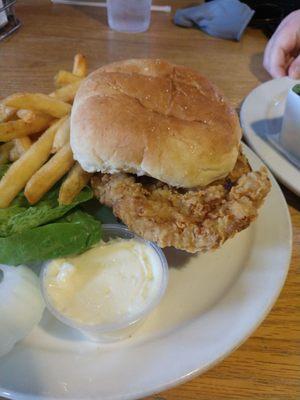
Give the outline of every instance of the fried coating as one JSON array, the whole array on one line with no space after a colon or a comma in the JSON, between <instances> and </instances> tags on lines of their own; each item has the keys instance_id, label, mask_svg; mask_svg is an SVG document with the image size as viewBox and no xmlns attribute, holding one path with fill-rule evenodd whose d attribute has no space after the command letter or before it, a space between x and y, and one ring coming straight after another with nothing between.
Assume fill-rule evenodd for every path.
<instances>
[{"instance_id":1,"label":"fried coating","mask_svg":"<svg viewBox=\"0 0 300 400\"><path fill-rule=\"evenodd\" d=\"M145 177L139 178L130 174L120 173L112 175L106 174L95 175L92 179L92 184L96 197L104 204L112 208L115 215L119 218L133 231L144 238L155 242L161 247L170 246L193 253L199 251L204 252L217 248L229 238L248 227L251 222L256 218L258 211L270 189L270 183L265 167L253 173L245 157L241 153L234 169L227 178L218 181L204 188L185 190L174 188L154 179Z\"/></svg>"}]
</instances>

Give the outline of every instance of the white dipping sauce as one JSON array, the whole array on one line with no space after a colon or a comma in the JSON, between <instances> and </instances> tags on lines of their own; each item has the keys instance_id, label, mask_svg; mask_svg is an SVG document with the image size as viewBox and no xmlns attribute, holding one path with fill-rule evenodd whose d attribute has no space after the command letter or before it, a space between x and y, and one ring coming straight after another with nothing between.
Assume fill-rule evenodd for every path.
<instances>
[{"instance_id":1,"label":"white dipping sauce","mask_svg":"<svg viewBox=\"0 0 300 400\"><path fill-rule=\"evenodd\" d=\"M122 318L130 317L140 313L149 305L156 296L161 287L162 275L161 262L155 251L151 246L136 239L125 240L121 239L115 239L106 243L102 242L97 246L76 257L53 260L48 265L44 277L45 289L52 304L61 314L78 322L91 325L116 322Z\"/></svg>"}]
</instances>

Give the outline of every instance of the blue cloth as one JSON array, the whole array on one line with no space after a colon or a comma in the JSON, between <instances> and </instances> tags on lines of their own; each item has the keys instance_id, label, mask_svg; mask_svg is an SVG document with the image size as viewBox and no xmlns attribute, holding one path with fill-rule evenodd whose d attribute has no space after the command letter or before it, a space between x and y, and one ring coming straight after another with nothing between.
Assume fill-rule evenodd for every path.
<instances>
[{"instance_id":1,"label":"blue cloth","mask_svg":"<svg viewBox=\"0 0 300 400\"><path fill-rule=\"evenodd\" d=\"M196 26L208 34L219 38L239 40L255 12L251 8L237 0L214 0L197 6L177 10L174 17L174 24L185 27L191 27Z\"/></svg>"}]
</instances>

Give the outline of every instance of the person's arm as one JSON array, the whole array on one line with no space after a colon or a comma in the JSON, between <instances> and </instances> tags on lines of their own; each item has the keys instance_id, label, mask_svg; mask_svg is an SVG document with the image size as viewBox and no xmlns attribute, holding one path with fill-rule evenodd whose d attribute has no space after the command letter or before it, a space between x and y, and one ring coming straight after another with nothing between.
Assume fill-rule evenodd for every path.
<instances>
[{"instance_id":1,"label":"person's arm","mask_svg":"<svg viewBox=\"0 0 300 400\"><path fill-rule=\"evenodd\" d=\"M282 77L287 75L294 79L300 78L300 10L291 13L282 21L268 43L265 50L263 64L265 68L270 74L274 78Z\"/></svg>"}]
</instances>

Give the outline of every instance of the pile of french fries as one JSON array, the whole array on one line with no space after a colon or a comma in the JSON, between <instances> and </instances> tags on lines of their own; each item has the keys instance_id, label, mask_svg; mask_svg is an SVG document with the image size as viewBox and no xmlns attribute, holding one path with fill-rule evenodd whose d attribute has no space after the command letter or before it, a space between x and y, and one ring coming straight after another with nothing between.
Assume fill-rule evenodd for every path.
<instances>
[{"instance_id":1,"label":"pile of french fries","mask_svg":"<svg viewBox=\"0 0 300 400\"><path fill-rule=\"evenodd\" d=\"M82 170L79 164L74 161L69 141L70 135L70 114L73 100L81 82L87 74L87 62L83 55L77 54L74 59L72 72L60 70L54 78L56 90L48 95L37 93L17 93L10 96L0 102L0 142L4 142L0 146L0 164L12 163L6 173L0 181L0 208L5 208L9 206L18 193L24 189L24 194L31 205L36 204L65 174L66 176L59 190L59 204L70 204L76 196L89 181L90 174Z\"/></svg>"}]
</instances>

